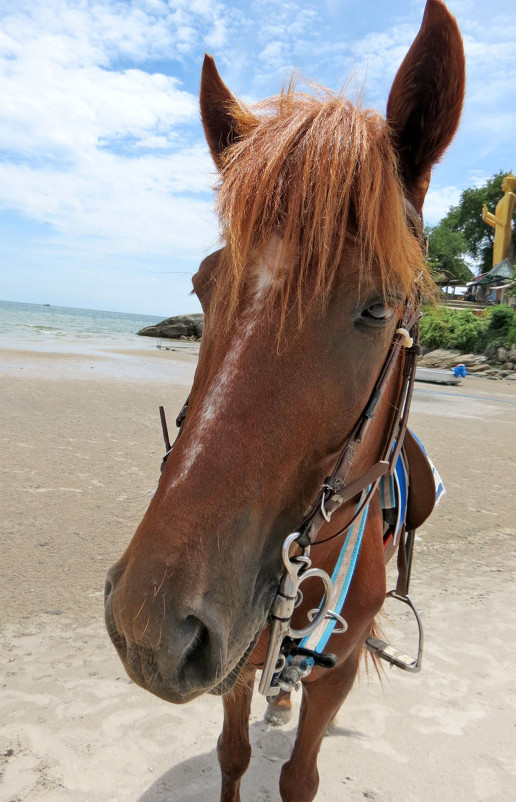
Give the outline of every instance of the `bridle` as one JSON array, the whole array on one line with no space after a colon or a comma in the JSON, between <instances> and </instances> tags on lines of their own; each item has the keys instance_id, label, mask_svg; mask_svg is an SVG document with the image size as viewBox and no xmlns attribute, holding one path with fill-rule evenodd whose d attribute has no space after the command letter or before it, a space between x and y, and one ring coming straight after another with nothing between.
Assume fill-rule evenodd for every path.
<instances>
[{"instance_id":1,"label":"bridle","mask_svg":"<svg viewBox=\"0 0 516 802\"><path fill-rule=\"evenodd\" d=\"M288 641L288 652L302 662L310 661L308 665L296 674L297 680L308 673L315 664L326 667L335 665L336 657L300 648L296 642L315 631L328 616L338 620L343 632L348 626L339 614L329 610L329 598L332 586L330 577L321 568L311 568L310 548L344 535L362 515L363 529L369 503L377 489L382 476L393 473L404 441L414 384L417 358L420 352L419 334L422 300L419 291L414 299L407 300L402 318L371 394L351 433L344 444L331 474L324 481L315 500L305 512L292 533L285 539L282 550L282 558L285 570L270 611L270 638L259 687L259 692L269 697L276 695L280 690L278 677L287 670L283 643ZM348 477L398 363L403 353L404 357L402 379L395 409L381 458L356 479L348 482ZM307 626L298 630L293 630L289 624L300 597L299 584L311 577L319 578L324 584L324 598ZM358 507L347 523L328 538L317 540L320 529L341 506L360 495ZM161 472L169 455L182 432L188 409L188 398L175 421L179 429L174 444L170 444L164 410L160 407L161 422L166 449L161 466ZM424 253L426 244L421 217L407 200L408 221ZM295 544L302 550L302 554L290 555ZM297 681L290 681L293 688Z\"/></svg>"},{"instance_id":2,"label":"bridle","mask_svg":"<svg viewBox=\"0 0 516 802\"><path fill-rule=\"evenodd\" d=\"M360 519L357 536L362 537L367 517L369 503L377 489L381 477L394 471L406 431L419 351L419 322L421 314L421 303L419 297L414 304L407 302L400 328L396 330L393 341L369 400L341 451L332 473L323 483L316 499L304 515L293 533L283 543L282 558L285 570L270 611L270 636L258 691L269 698L276 696L281 688L290 690L317 665L331 669L336 663L336 656L298 645L300 640L305 643L310 634L320 630L324 621L329 618L341 626L336 632L346 632L347 624L338 611L330 610L331 579L323 569L311 567L310 552L311 548L345 534ZM381 399L404 351L403 376L394 415L382 457L358 478L346 484L354 460L374 418ZM309 624L297 631L290 626L295 608L303 597L299 586L308 578L320 578L324 587L324 595L318 609L310 611ZM333 512L359 494L360 498L356 512L340 530L324 540L316 540L322 525L330 520ZM352 558L348 557L348 585L354 570ZM290 555L294 544L302 549L302 554ZM294 665L286 661L293 659Z\"/></svg>"},{"instance_id":3,"label":"bridle","mask_svg":"<svg viewBox=\"0 0 516 802\"><path fill-rule=\"evenodd\" d=\"M419 322L421 314L421 306L419 300L414 304L408 303L400 326L396 331L392 344L367 404L344 445L332 473L323 483L317 497L295 528L300 533L296 541L301 548L326 542L331 538L315 541L320 529L325 522L329 522L333 513L343 504L359 494L367 487L371 486L367 496L367 503L377 488L379 479L386 473L392 474L404 440L415 377L415 365L420 351L419 342ZM347 484L347 478L351 470L353 462L374 418L380 401L392 377L394 370L403 351L405 355L402 382L396 406L396 413L391 422L390 430L381 459L369 468L358 478ZM360 508L346 525L330 537L335 538L345 533L360 513Z\"/></svg>"}]
</instances>

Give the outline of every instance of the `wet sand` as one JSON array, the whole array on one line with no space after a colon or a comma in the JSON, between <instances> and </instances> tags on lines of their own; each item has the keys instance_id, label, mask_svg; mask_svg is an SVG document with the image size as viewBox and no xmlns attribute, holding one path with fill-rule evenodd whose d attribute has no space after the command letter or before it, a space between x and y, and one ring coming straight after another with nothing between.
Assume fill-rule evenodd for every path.
<instances>
[{"instance_id":1,"label":"wet sand","mask_svg":"<svg viewBox=\"0 0 516 802\"><path fill-rule=\"evenodd\" d=\"M157 802L161 800L217 801L219 781L215 744L221 725L221 704L217 698L204 697L185 707L170 706L130 683L103 629L102 593L106 568L122 553L146 507L157 480L163 448L158 413L158 404L165 404L171 425L187 394L196 364L195 347L177 352L144 349L53 354L0 349L1 475L2 560L0 582L1 666L0 801ZM448 494L418 537L411 591L425 623L426 647L423 672L415 677L387 669L382 688L376 676L363 673L324 744L320 761L321 784L318 798L329 801L374 799L383 802L507 800L513 797L516 780L516 625L513 613L515 554L516 382L468 378L458 388L417 383L410 422L427 447L445 482ZM243 785L243 801L278 800L278 774L295 738L295 721L282 730L270 729L262 720L265 702L256 694L251 725L253 759ZM382 626L395 635L400 617L393 605Z\"/></svg>"}]
</instances>

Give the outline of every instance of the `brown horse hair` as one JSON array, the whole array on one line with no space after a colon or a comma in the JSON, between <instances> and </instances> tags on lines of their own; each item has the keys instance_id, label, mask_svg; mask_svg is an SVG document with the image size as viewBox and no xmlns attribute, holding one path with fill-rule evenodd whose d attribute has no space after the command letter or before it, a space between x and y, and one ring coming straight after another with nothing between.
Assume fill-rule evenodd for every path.
<instances>
[{"instance_id":1,"label":"brown horse hair","mask_svg":"<svg viewBox=\"0 0 516 802\"><path fill-rule=\"evenodd\" d=\"M280 333L289 311L296 310L299 326L307 312L324 310L334 283L343 270L345 247L356 246L352 266L362 295L371 288L373 276L379 276L385 297L411 297L417 289L432 294L432 281L418 242L407 226L407 211L389 127L379 113L361 107L320 87L312 94L297 92L293 80L281 93L250 108L236 101L231 108L237 138L221 155L217 205L225 246L216 280L214 303L218 314L230 325L245 290L252 290L249 267L263 257L266 246L276 234L282 247L276 263L287 267L276 268L267 295L268 306L278 316Z\"/></svg>"}]
</instances>

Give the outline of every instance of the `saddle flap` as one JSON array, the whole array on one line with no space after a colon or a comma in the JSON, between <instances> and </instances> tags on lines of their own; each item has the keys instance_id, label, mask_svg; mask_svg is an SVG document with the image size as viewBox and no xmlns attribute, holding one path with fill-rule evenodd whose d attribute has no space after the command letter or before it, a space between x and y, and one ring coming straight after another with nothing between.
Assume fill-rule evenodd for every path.
<instances>
[{"instance_id":1,"label":"saddle flap","mask_svg":"<svg viewBox=\"0 0 516 802\"><path fill-rule=\"evenodd\" d=\"M432 467L424 450L410 430L406 430L404 441L404 449L408 466L409 480L409 488L406 517L406 527L408 531L419 528L429 517L436 503L436 489Z\"/></svg>"}]
</instances>

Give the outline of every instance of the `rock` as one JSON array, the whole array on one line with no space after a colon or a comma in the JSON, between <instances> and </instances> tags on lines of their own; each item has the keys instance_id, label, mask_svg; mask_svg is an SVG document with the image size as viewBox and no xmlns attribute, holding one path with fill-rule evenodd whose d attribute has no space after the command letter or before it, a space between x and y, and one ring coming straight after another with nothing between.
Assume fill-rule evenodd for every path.
<instances>
[{"instance_id":1,"label":"rock","mask_svg":"<svg viewBox=\"0 0 516 802\"><path fill-rule=\"evenodd\" d=\"M438 368L451 368L463 360L462 359L459 351L455 351L442 349L436 349L438 350L431 351L424 355L418 362L421 367Z\"/></svg>"},{"instance_id":2,"label":"rock","mask_svg":"<svg viewBox=\"0 0 516 802\"><path fill-rule=\"evenodd\" d=\"M503 363L507 362L508 358L508 353L506 349L502 347L498 347L500 348L497 348L497 361Z\"/></svg>"},{"instance_id":3,"label":"rock","mask_svg":"<svg viewBox=\"0 0 516 802\"><path fill-rule=\"evenodd\" d=\"M486 360L486 362L478 364L467 365L467 369L468 373L480 373L487 372L490 368L489 364Z\"/></svg>"},{"instance_id":4,"label":"rock","mask_svg":"<svg viewBox=\"0 0 516 802\"><path fill-rule=\"evenodd\" d=\"M476 354L464 354L459 356L458 363L464 363L469 371L471 369L475 366L487 365L487 359L484 355Z\"/></svg>"},{"instance_id":5,"label":"rock","mask_svg":"<svg viewBox=\"0 0 516 802\"><path fill-rule=\"evenodd\" d=\"M512 344L509 353L509 357L512 362L516 362L516 344Z\"/></svg>"},{"instance_id":6,"label":"rock","mask_svg":"<svg viewBox=\"0 0 516 802\"><path fill-rule=\"evenodd\" d=\"M171 339L177 339L200 340L202 335L204 322L204 315L200 313L198 314L184 315L171 317L155 325L144 328L138 332L138 335L152 337L161 337Z\"/></svg>"}]
</instances>

